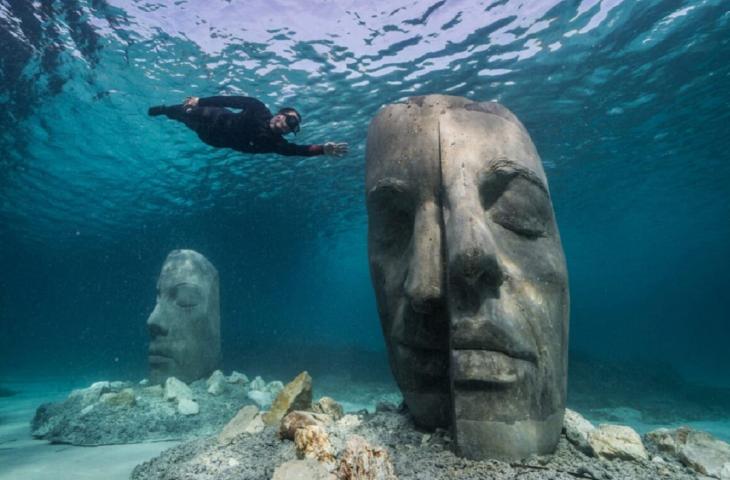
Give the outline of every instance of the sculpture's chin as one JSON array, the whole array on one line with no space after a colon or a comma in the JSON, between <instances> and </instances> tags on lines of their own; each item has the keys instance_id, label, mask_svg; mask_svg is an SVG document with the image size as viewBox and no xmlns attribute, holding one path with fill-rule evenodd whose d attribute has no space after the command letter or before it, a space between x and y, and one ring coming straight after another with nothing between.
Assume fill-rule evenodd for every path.
<instances>
[{"instance_id":1,"label":"sculpture's chin","mask_svg":"<svg viewBox=\"0 0 730 480\"><path fill-rule=\"evenodd\" d=\"M553 452L558 441L562 427L564 411L562 409L542 420L529 419L507 422L476 420L468 420L456 418L454 422L457 449L459 455L475 460L494 459L505 461L518 460L534 454L548 454Z\"/></svg>"}]
</instances>

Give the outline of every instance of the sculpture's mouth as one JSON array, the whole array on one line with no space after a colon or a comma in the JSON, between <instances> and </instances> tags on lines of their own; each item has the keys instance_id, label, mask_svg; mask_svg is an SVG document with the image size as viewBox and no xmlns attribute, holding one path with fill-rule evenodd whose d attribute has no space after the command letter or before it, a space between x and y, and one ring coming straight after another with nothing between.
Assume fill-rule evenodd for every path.
<instances>
[{"instance_id":1,"label":"sculpture's mouth","mask_svg":"<svg viewBox=\"0 0 730 480\"><path fill-rule=\"evenodd\" d=\"M486 385L509 385L522 381L530 370L534 369L535 365L533 361L522 358L517 358L499 351L485 350L451 350L451 373L453 382L457 386L468 388L479 388Z\"/></svg>"},{"instance_id":2,"label":"sculpture's mouth","mask_svg":"<svg viewBox=\"0 0 730 480\"><path fill-rule=\"evenodd\" d=\"M148 360L150 364L164 364L174 362L174 358L168 350L157 345L150 345L148 352Z\"/></svg>"}]
</instances>

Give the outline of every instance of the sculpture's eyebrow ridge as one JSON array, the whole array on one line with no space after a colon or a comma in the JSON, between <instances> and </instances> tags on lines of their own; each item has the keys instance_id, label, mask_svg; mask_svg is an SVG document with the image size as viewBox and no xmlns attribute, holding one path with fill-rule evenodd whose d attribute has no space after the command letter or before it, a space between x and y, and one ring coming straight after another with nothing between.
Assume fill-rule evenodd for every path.
<instances>
[{"instance_id":1,"label":"sculpture's eyebrow ridge","mask_svg":"<svg viewBox=\"0 0 730 480\"><path fill-rule=\"evenodd\" d=\"M544 182L536 173L514 161L503 158L491 164L489 168L485 171L485 175L493 175L491 174L502 172L519 176L532 183L545 193L549 198L549 192Z\"/></svg>"},{"instance_id":2,"label":"sculpture's eyebrow ridge","mask_svg":"<svg viewBox=\"0 0 730 480\"><path fill-rule=\"evenodd\" d=\"M408 183L400 179L393 177L386 177L377 181L375 185L367 192L367 199L370 200L375 196L377 196L380 192L387 191L397 192L403 194L410 194L410 188Z\"/></svg>"}]
</instances>

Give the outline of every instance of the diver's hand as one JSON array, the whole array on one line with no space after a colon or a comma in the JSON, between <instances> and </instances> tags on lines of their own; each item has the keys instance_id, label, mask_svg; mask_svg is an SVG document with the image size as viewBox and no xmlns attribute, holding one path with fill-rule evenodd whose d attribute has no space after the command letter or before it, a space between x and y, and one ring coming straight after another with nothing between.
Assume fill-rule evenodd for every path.
<instances>
[{"instance_id":1,"label":"diver's hand","mask_svg":"<svg viewBox=\"0 0 730 480\"><path fill-rule=\"evenodd\" d=\"M199 97L191 96L187 97L183 103L184 106L189 107L198 107Z\"/></svg>"},{"instance_id":2,"label":"diver's hand","mask_svg":"<svg viewBox=\"0 0 730 480\"><path fill-rule=\"evenodd\" d=\"M326 142L324 145L324 155L335 156L340 157L348 153L348 143L342 143Z\"/></svg>"}]
</instances>

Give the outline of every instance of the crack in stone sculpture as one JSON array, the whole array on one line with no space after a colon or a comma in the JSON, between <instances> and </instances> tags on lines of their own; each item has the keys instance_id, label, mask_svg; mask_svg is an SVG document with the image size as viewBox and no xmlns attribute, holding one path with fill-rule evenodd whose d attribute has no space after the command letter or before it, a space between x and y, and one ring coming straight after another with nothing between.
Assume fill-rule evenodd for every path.
<instances>
[{"instance_id":1,"label":"crack in stone sculpture","mask_svg":"<svg viewBox=\"0 0 730 480\"><path fill-rule=\"evenodd\" d=\"M452 427L459 455L475 459L495 458L508 460L552 452L557 444L563 420L566 391L569 300L566 265L542 163L526 129L508 109L494 102L474 102L465 98L431 94L384 107L370 123L366 153L366 198L368 214L368 251L372 281L393 373L416 423L426 427Z\"/></svg>"}]
</instances>

